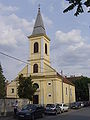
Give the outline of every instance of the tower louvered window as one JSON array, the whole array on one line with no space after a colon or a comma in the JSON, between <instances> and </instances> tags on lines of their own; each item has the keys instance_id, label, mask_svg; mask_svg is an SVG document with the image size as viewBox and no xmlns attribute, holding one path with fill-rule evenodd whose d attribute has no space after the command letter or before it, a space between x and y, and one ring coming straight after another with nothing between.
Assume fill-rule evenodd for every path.
<instances>
[{"instance_id":1,"label":"tower louvered window","mask_svg":"<svg viewBox=\"0 0 90 120\"><path fill-rule=\"evenodd\" d=\"M34 53L37 53L38 51L38 42L35 42L34 45Z\"/></svg>"},{"instance_id":2,"label":"tower louvered window","mask_svg":"<svg viewBox=\"0 0 90 120\"><path fill-rule=\"evenodd\" d=\"M33 73L38 73L38 64L34 64L33 67Z\"/></svg>"},{"instance_id":3,"label":"tower louvered window","mask_svg":"<svg viewBox=\"0 0 90 120\"><path fill-rule=\"evenodd\" d=\"M47 44L45 42L45 52L47 55Z\"/></svg>"}]
</instances>

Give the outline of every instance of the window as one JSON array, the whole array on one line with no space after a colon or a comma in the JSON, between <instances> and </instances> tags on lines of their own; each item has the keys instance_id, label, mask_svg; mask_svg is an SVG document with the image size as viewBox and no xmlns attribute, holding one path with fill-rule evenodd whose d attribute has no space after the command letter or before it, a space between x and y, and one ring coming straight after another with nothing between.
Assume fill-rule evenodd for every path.
<instances>
[{"instance_id":1,"label":"window","mask_svg":"<svg viewBox=\"0 0 90 120\"><path fill-rule=\"evenodd\" d=\"M47 55L47 44L45 42L45 52Z\"/></svg>"},{"instance_id":2,"label":"window","mask_svg":"<svg viewBox=\"0 0 90 120\"><path fill-rule=\"evenodd\" d=\"M49 87L51 84L51 82L48 82Z\"/></svg>"},{"instance_id":3,"label":"window","mask_svg":"<svg viewBox=\"0 0 90 120\"><path fill-rule=\"evenodd\" d=\"M37 53L38 51L38 43L36 41L34 44L34 53Z\"/></svg>"},{"instance_id":4,"label":"window","mask_svg":"<svg viewBox=\"0 0 90 120\"><path fill-rule=\"evenodd\" d=\"M14 89L12 87L11 92L12 93L14 93Z\"/></svg>"},{"instance_id":5,"label":"window","mask_svg":"<svg viewBox=\"0 0 90 120\"><path fill-rule=\"evenodd\" d=\"M37 90L39 87L40 86L36 83L32 84L34 85Z\"/></svg>"},{"instance_id":6,"label":"window","mask_svg":"<svg viewBox=\"0 0 90 120\"><path fill-rule=\"evenodd\" d=\"M68 94L67 91L67 86L66 89L66 96Z\"/></svg>"},{"instance_id":7,"label":"window","mask_svg":"<svg viewBox=\"0 0 90 120\"><path fill-rule=\"evenodd\" d=\"M72 97L72 89L70 87L70 94Z\"/></svg>"},{"instance_id":8,"label":"window","mask_svg":"<svg viewBox=\"0 0 90 120\"><path fill-rule=\"evenodd\" d=\"M49 93L48 96L51 97L51 93Z\"/></svg>"},{"instance_id":9,"label":"window","mask_svg":"<svg viewBox=\"0 0 90 120\"><path fill-rule=\"evenodd\" d=\"M38 73L38 64L34 64L33 67L33 73Z\"/></svg>"}]
</instances>

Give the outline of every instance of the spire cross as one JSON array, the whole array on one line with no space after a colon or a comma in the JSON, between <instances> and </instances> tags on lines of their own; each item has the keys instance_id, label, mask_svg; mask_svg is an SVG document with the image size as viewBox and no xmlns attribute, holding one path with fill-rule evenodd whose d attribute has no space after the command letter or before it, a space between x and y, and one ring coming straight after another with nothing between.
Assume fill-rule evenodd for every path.
<instances>
[{"instance_id":1,"label":"spire cross","mask_svg":"<svg viewBox=\"0 0 90 120\"><path fill-rule=\"evenodd\" d=\"M38 12L40 12L40 3L38 6Z\"/></svg>"}]
</instances>

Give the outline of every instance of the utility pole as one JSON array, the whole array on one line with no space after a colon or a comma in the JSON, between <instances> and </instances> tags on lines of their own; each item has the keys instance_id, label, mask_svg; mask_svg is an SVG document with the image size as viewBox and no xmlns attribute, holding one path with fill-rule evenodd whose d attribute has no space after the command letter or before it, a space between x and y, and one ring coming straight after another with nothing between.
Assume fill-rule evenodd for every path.
<instances>
[{"instance_id":1,"label":"utility pole","mask_svg":"<svg viewBox=\"0 0 90 120\"><path fill-rule=\"evenodd\" d=\"M63 90L63 71L61 70L62 82L62 103L64 103L64 99Z\"/></svg>"}]
</instances>

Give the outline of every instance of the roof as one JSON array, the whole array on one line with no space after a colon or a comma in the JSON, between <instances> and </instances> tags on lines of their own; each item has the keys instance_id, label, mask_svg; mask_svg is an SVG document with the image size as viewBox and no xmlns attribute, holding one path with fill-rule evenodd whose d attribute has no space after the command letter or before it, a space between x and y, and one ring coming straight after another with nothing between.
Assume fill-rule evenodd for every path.
<instances>
[{"instance_id":1,"label":"roof","mask_svg":"<svg viewBox=\"0 0 90 120\"><path fill-rule=\"evenodd\" d=\"M47 35L46 34L45 29L42 18L40 11L40 6L38 9L38 12L35 23L33 30L32 35L43 34Z\"/></svg>"},{"instance_id":2,"label":"roof","mask_svg":"<svg viewBox=\"0 0 90 120\"><path fill-rule=\"evenodd\" d=\"M73 82L74 81L79 80L84 77L82 76L69 76L71 77L66 77L69 81Z\"/></svg>"},{"instance_id":3,"label":"roof","mask_svg":"<svg viewBox=\"0 0 90 120\"><path fill-rule=\"evenodd\" d=\"M74 84L65 77L61 77L63 76L58 73L57 74L58 76L63 79L63 82L70 85L75 86Z\"/></svg>"}]
</instances>

